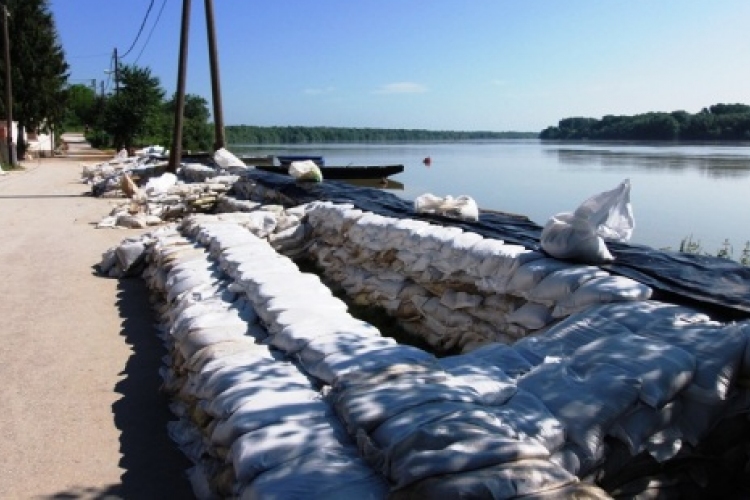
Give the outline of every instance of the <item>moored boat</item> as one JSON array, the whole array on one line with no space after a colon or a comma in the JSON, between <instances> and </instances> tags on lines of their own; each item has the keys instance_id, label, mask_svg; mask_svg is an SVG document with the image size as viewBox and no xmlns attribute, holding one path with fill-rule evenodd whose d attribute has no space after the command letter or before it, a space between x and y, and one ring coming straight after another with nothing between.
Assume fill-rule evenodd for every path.
<instances>
[{"instance_id":1,"label":"moored boat","mask_svg":"<svg viewBox=\"0 0 750 500\"><path fill-rule=\"evenodd\" d=\"M351 165L349 166L321 166L320 169L324 179L380 179L403 172L405 167L401 165L360 166ZM288 166L256 165L257 169L269 172L285 175L289 175L289 170Z\"/></svg>"}]
</instances>

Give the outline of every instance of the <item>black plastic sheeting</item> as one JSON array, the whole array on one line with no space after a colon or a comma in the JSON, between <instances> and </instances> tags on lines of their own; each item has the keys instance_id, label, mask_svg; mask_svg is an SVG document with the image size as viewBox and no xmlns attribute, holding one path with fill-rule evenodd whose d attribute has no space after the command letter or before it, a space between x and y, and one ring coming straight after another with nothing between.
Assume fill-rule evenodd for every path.
<instances>
[{"instance_id":1,"label":"black plastic sheeting","mask_svg":"<svg viewBox=\"0 0 750 500\"><path fill-rule=\"evenodd\" d=\"M721 315L726 319L742 319L750 317L750 268L726 259L675 252L664 251L641 245L611 242L606 244L615 258L614 263L599 266L612 273L628 277L654 288L654 299L688 304ZM445 217L413 212L413 203L381 190L351 185L344 182L326 181L321 183L297 182L291 177L256 171L250 171L242 175L263 186L277 191L297 205L317 200L352 204L360 209L391 217L419 219L439 224L455 226L492 238L503 240L507 243L522 245L529 249L542 251L539 243L542 227L524 217L498 212L480 211L479 222L467 222Z\"/></svg>"}]
</instances>

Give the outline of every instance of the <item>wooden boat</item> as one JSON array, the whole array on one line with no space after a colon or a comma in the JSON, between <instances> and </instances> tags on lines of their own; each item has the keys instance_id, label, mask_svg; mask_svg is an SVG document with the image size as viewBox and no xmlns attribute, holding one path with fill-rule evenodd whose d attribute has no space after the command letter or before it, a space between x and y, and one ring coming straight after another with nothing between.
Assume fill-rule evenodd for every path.
<instances>
[{"instance_id":1,"label":"wooden boat","mask_svg":"<svg viewBox=\"0 0 750 500\"><path fill-rule=\"evenodd\" d=\"M404 165L362 166L352 166L326 166L320 167L323 179L329 179L333 180L340 179L383 179L404 171ZM273 166L259 165L255 167L260 170L285 175L289 175L289 166Z\"/></svg>"}]
</instances>

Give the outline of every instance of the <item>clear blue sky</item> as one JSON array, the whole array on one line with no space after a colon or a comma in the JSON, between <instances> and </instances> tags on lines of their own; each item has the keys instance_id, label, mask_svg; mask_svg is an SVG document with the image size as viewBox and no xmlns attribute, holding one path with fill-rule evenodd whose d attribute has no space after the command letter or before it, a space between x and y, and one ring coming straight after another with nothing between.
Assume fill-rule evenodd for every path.
<instances>
[{"instance_id":1,"label":"clear blue sky","mask_svg":"<svg viewBox=\"0 0 750 500\"><path fill-rule=\"evenodd\" d=\"M716 102L750 104L750 1L746 0L563 0L214 0L220 54L221 82L226 124L376 127L445 130L539 131L565 117L684 110L693 113ZM50 0L49 4L71 69L71 83L106 79L115 46L122 56L131 47L152 0ZM155 0L140 38L122 63L149 67L170 95L176 87L182 0ZM203 0L192 0L187 92L211 99Z\"/></svg>"}]
</instances>

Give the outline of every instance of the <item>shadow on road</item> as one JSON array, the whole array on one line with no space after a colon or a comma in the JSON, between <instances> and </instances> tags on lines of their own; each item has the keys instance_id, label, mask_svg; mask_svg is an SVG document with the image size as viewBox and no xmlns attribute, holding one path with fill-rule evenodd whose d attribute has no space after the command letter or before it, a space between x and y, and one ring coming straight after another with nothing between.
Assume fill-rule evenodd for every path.
<instances>
[{"instance_id":1,"label":"shadow on road","mask_svg":"<svg viewBox=\"0 0 750 500\"><path fill-rule=\"evenodd\" d=\"M168 409L168 399L159 389L161 381L158 371L166 352L154 328L155 319L149 302L146 284L140 279L120 279L118 287L118 305L122 322L121 333L133 351L122 373L125 377L114 387L123 397L113 404L115 423L121 434L120 440L122 457L120 465L124 470L120 493L124 498L145 499L163 499L168 498L185 499L194 498L185 472L192 464L176 447L167 434L167 423L175 418Z\"/></svg>"},{"instance_id":2,"label":"shadow on road","mask_svg":"<svg viewBox=\"0 0 750 500\"><path fill-rule=\"evenodd\" d=\"M99 500L130 499L145 500L182 499L191 500L195 498L185 472L192 464L178 449L167 433L167 423L175 418L169 410L167 397L159 391L161 380L158 371L162 363L161 358L166 352L154 329L155 318L148 300L148 293L144 281L137 279L119 279L117 303L122 321L121 334L132 348L132 353L121 373L124 377L114 388L122 396L112 407L116 427L121 431L120 450L122 457L118 465L125 470L121 478L121 483L102 488L77 486L44 498L60 500Z\"/></svg>"}]
</instances>

